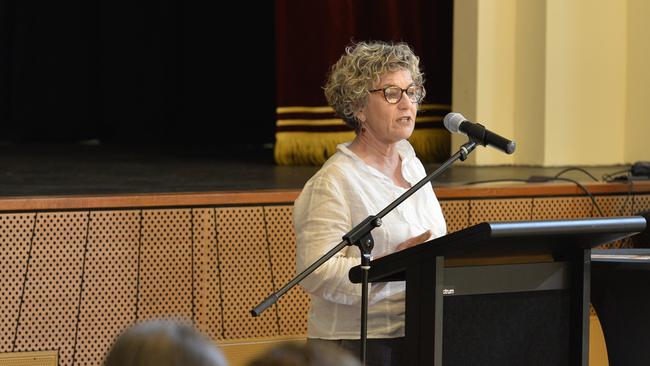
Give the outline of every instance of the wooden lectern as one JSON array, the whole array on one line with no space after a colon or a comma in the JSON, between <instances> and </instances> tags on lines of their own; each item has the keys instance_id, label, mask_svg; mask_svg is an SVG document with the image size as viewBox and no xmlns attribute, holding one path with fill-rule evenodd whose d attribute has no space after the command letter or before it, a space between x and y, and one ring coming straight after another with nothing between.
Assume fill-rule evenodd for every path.
<instances>
[{"instance_id":1,"label":"wooden lectern","mask_svg":"<svg viewBox=\"0 0 650 366\"><path fill-rule=\"evenodd\" d=\"M642 217L618 217L589 219L482 223L411 248L371 261L369 282L406 281L405 365L583 365L588 366L590 277L591 248L643 231L647 221ZM349 272L351 282L361 282L361 271L358 265Z\"/></svg>"}]
</instances>

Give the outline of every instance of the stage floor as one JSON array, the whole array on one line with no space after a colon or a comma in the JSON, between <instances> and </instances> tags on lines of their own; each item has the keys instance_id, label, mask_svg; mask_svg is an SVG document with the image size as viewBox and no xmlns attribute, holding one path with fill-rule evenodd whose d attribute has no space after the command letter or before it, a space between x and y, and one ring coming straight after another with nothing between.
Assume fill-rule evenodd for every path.
<instances>
[{"instance_id":1,"label":"stage floor","mask_svg":"<svg viewBox=\"0 0 650 366\"><path fill-rule=\"evenodd\" d=\"M231 191L244 191L290 189L299 189L320 168L315 166L278 166L274 164L271 149L254 148L222 149L163 148L157 147L140 148L115 146L22 144L0 146L0 197L23 196L130 194ZM434 182L434 186L464 185L468 182L501 179L525 179L533 175L553 176L565 167L549 168L518 166L473 167L458 161L455 166ZM602 175L624 170L629 166L610 166L582 167L602 182ZM583 182L593 181L590 177L579 171L571 171L561 176ZM437 164L424 164L429 173L437 168Z\"/></svg>"}]
</instances>

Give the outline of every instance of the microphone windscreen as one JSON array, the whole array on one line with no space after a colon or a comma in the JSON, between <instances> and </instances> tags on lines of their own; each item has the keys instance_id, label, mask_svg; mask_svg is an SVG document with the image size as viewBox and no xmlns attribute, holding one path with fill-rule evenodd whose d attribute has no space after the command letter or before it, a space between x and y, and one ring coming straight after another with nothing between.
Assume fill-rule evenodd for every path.
<instances>
[{"instance_id":1,"label":"microphone windscreen","mask_svg":"<svg viewBox=\"0 0 650 366\"><path fill-rule=\"evenodd\" d=\"M468 120L462 115L462 114L454 112L450 112L452 113L449 113L445 116L443 121L444 125L449 131L453 133L457 133L459 132L459 128L461 123Z\"/></svg>"}]
</instances>

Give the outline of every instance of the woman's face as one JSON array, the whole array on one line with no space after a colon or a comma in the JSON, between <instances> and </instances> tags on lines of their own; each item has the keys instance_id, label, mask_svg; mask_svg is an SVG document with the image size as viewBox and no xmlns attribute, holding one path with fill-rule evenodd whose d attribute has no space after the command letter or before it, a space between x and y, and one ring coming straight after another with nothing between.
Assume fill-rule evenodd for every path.
<instances>
[{"instance_id":1,"label":"woman's face","mask_svg":"<svg viewBox=\"0 0 650 366\"><path fill-rule=\"evenodd\" d=\"M361 122L367 133L378 140L383 143L392 144L410 137L413 131L416 117L418 104L411 102L406 93L402 93L402 97L397 104L391 104L386 101L382 90L370 93L366 106L360 111L356 115ZM381 76L379 82L374 85L372 89L382 89L388 86L395 86L405 89L414 84L410 72L406 70L392 71Z\"/></svg>"}]
</instances>

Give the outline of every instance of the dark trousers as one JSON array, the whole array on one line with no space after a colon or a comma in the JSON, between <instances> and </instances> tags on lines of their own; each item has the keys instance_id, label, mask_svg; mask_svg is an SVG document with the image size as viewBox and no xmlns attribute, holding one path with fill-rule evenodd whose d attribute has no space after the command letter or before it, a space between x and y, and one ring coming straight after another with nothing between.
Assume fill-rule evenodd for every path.
<instances>
[{"instance_id":1,"label":"dark trousers","mask_svg":"<svg viewBox=\"0 0 650 366\"><path fill-rule=\"evenodd\" d=\"M367 339L366 366L400 366L404 365L403 360L404 337L399 338L373 339ZM332 340L316 339L310 338L307 342L325 342L334 344L350 352L358 358L360 358L360 354L361 340Z\"/></svg>"}]
</instances>

